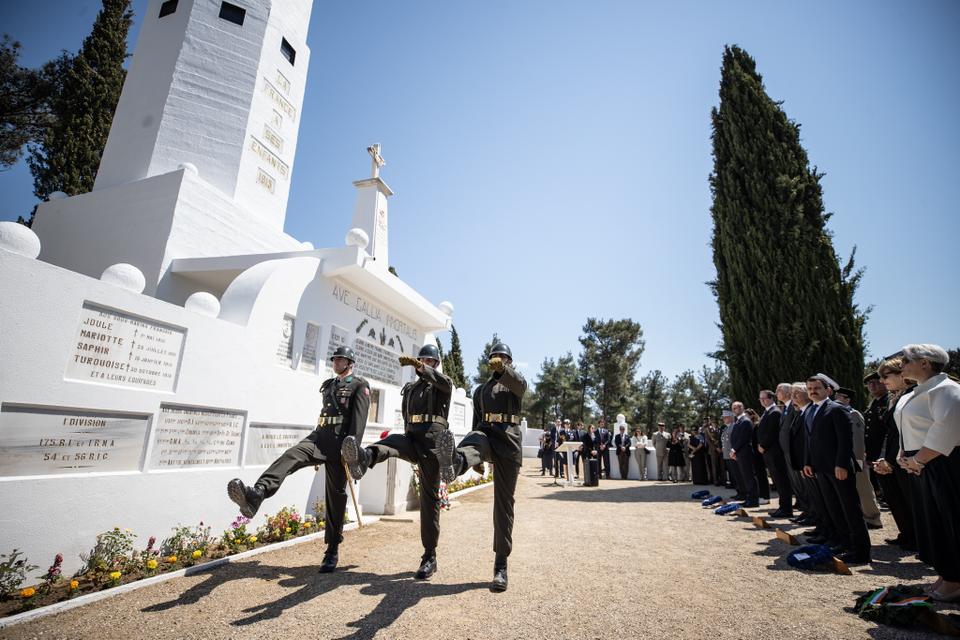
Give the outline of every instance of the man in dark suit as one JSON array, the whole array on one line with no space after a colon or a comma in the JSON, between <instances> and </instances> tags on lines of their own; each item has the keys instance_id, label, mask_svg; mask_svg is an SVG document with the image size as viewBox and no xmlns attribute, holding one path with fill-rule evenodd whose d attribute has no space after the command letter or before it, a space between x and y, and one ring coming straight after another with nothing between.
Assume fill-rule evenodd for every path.
<instances>
[{"instance_id":1,"label":"man in dark suit","mask_svg":"<svg viewBox=\"0 0 960 640\"><path fill-rule=\"evenodd\" d=\"M611 462L610 449L612 442L612 435L606 427L605 419L601 418L598 423L598 435L600 439L600 443L599 454L601 463L603 467L603 474L607 479L611 479Z\"/></svg>"},{"instance_id":2,"label":"man in dark suit","mask_svg":"<svg viewBox=\"0 0 960 640\"><path fill-rule=\"evenodd\" d=\"M730 434L731 458L735 460L741 476L742 487L741 494L745 501L743 506L747 508L759 506L758 486L755 467L753 443L754 427L752 422L745 412L743 402L736 401L731 404L731 409L736 417Z\"/></svg>"},{"instance_id":3,"label":"man in dark suit","mask_svg":"<svg viewBox=\"0 0 960 640\"><path fill-rule=\"evenodd\" d=\"M545 427L542 437L541 458L541 477L547 473L554 476L553 467L557 444L558 432L556 425L550 424ZM555 422L559 423L559 419Z\"/></svg>"},{"instance_id":4,"label":"man in dark suit","mask_svg":"<svg viewBox=\"0 0 960 640\"><path fill-rule=\"evenodd\" d=\"M591 424L589 428L583 432L581 437L584 474L584 486L598 486L600 474L599 459L599 435L595 427Z\"/></svg>"},{"instance_id":5,"label":"man in dark suit","mask_svg":"<svg viewBox=\"0 0 960 640\"><path fill-rule=\"evenodd\" d=\"M822 493L827 515L839 539L835 541L846 550L839 558L847 564L862 564L871 562L871 548L869 534L864 520L856 485L855 476L857 470L853 448L853 429L850 414L843 406L830 399L831 391L839 386L826 375L819 373L807 379L807 392L812 403L803 414L804 426L807 436L807 449L803 474L809 478L815 477Z\"/></svg>"},{"instance_id":6,"label":"man in dark suit","mask_svg":"<svg viewBox=\"0 0 960 640\"><path fill-rule=\"evenodd\" d=\"M616 451L618 462L620 477L623 480L627 479L629 469L630 451L630 436L626 433L626 429L625 425L620 425L618 434L614 436L614 444Z\"/></svg>"},{"instance_id":7,"label":"man in dark suit","mask_svg":"<svg viewBox=\"0 0 960 640\"><path fill-rule=\"evenodd\" d=\"M776 518L789 518L793 516L793 494L783 450L780 443L779 435L782 413L776 403L776 396L771 390L762 390L759 395L759 400L764 409L757 431L759 453L763 455L767 468L771 472L779 497L779 505L777 510L771 512L770 516Z\"/></svg>"}]
</instances>

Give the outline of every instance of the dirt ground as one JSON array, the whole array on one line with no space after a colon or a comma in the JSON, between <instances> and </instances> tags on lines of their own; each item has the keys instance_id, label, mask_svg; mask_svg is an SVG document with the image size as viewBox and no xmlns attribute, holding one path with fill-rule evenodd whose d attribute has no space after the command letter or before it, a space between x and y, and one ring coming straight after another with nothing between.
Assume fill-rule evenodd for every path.
<instances>
[{"instance_id":1,"label":"dirt ground","mask_svg":"<svg viewBox=\"0 0 960 640\"><path fill-rule=\"evenodd\" d=\"M443 514L437 573L429 583L412 580L421 552L417 522L382 522L347 534L340 553L341 570L329 575L316 571L323 552L323 542L310 542L152 586L0 631L1 638L215 638L460 639L561 638L610 639L638 637L708 639L731 638L926 638L931 636L870 624L843 609L852 605L858 592L889 584L932 582L932 573L912 557L881 543L896 534L890 513L883 512L885 529L872 531L875 563L853 569L853 576L797 572L785 563L788 546L746 520L714 515L690 498L691 484L605 480L599 488L555 487L535 469L535 460L527 462L518 482L514 547L509 566L510 588L503 594L488 590L492 572L492 489L484 489L462 497L459 506ZM754 510L759 516L775 506Z\"/></svg>"}]
</instances>

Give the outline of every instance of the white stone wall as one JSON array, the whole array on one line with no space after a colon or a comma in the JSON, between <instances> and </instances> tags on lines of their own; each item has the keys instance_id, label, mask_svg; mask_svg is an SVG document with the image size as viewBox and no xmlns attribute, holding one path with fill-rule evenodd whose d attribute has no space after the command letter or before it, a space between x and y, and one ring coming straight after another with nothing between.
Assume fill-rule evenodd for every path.
<instances>
[{"instance_id":1,"label":"white stone wall","mask_svg":"<svg viewBox=\"0 0 960 640\"><path fill-rule=\"evenodd\" d=\"M109 415L132 415L147 420L145 444L138 469L98 473L97 469L55 474L0 476L0 538L6 551L17 546L36 564L46 566L57 552L64 553L66 572L80 566L79 554L92 546L96 534L118 525L138 532L142 545L151 534L163 539L173 525L205 522L220 532L238 512L225 495L225 483L235 475L253 483L267 463L248 464L252 425L312 428L320 409L319 385L328 374L324 365L311 372L300 367L307 320L321 325L318 358L324 362L331 323L353 330L360 311L333 298L334 281L316 275L320 259L304 258L263 263L241 276L223 298L221 318L213 318L0 249L0 299L7 301L0 311L0 403L3 409L63 409ZM173 391L153 391L97 381L83 382L67 375L70 358L77 348L78 325L85 303L176 328L184 334L177 380ZM162 469L155 467L157 430L162 405L240 412L244 418L238 465ZM262 509L269 514L288 504L307 512L322 493L322 475L307 469L294 474ZM381 393L381 413L367 425L366 441L374 441L383 429L393 427L400 400L398 387L373 380L370 385ZM374 474L360 483L360 499L368 513L386 510L384 479ZM285 315L294 316L294 348L289 365L279 358ZM469 400L458 394L468 421L472 411ZM8 416L0 416L4 430L12 427ZM404 340L404 352L411 353L414 341ZM409 466L400 464L400 473L409 473Z\"/></svg>"}]
</instances>

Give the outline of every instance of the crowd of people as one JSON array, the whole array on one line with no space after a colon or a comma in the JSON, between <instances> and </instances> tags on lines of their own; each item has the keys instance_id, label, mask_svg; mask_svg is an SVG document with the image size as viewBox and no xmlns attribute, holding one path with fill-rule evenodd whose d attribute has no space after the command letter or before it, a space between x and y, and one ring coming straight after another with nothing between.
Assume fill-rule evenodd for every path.
<instances>
[{"instance_id":1,"label":"crowd of people","mask_svg":"<svg viewBox=\"0 0 960 640\"><path fill-rule=\"evenodd\" d=\"M616 451L621 478L626 478L631 449L636 458L641 478L734 487L733 500L742 500L746 509L770 502L771 480L779 501L769 516L812 527L804 536L808 543L826 545L847 564L864 564L873 561L869 530L881 528L881 505L888 507L899 532L884 542L913 553L937 572L938 580L927 588L930 595L939 601L960 601L960 384L943 372L950 359L945 349L933 344L911 344L889 357L863 380L871 400L863 414L850 404L857 394L821 372L798 382L784 382L758 392L759 413L736 400L722 413L720 426L710 422L688 433L682 424L668 432L663 422L650 437L636 430L628 437L622 416L618 416L619 432L614 436L601 420L597 427L558 421L543 431L540 443L542 472L562 476L572 472L578 478L580 458L596 459L597 474L611 478L610 450ZM556 447L571 440L581 442L571 470ZM647 474L647 454L656 456L656 479ZM583 465L589 481L590 465Z\"/></svg>"}]
</instances>

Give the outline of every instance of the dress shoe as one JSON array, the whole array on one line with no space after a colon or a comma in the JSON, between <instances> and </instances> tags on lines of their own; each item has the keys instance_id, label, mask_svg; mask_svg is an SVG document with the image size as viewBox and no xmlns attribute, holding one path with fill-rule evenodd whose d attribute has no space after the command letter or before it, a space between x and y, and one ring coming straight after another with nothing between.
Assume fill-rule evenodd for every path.
<instances>
[{"instance_id":1,"label":"dress shoe","mask_svg":"<svg viewBox=\"0 0 960 640\"><path fill-rule=\"evenodd\" d=\"M331 573L336 569L338 562L338 548L328 546L323 558L322 564L319 569L320 573Z\"/></svg>"},{"instance_id":2,"label":"dress shoe","mask_svg":"<svg viewBox=\"0 0 960 640\"><path fill-rule=\"evenodd\" d=\"M508 589L508 577L506 564L502 566L495 566L494 571L494 576L491 588L493 591L502 592Z\"/></svg>"},{"instance_id":3,"label":"dress shoe","mask_svg":"<svg viewBox=\"0 0 960 640\"><path fill-rule=\"evenodd\" d=\"M805 536L807 542L811 544L823 544L827 542L826 538L822 536L813 535Z\"/></svg>"},{"instance_id":4,"label":"dress shoe","mask_svg":"<svg viewBox=\"0 0 960 640\"><path fill-rule=\"evenodd\" d=\"M456 456L455 441L453 433L445 429L438 434L436 438L436 455L440 471L440 477L443 482L448 485L456 479L457 475L454 464Z\"/></svg>"},{"instance_id":5,"label":"dress shoe","mask_svg":"<svg viewBox=\"0 0 960 640\"><path fill-rule=\"evenodd\" d=\"M884 539L884 542L889 545L897 546L901 546L906 540L902 535L898 535L897 537L893 538L888 538Z\"/></svg>"},{"instance_id":6,"label":"dress shoe","mask_svg":"<svg viewBox=\"0 0 960 640\"><path fill-rule=\"evenodd\" d=\"M757 501L746 501L748 502L744 502L741 506L744 508L758 508L759 506L759 502Z\"/></svg>"},{"instance_id":7,"label":"dress shoe","mask_svg":"<svg viewBox=\"0 0 960 640\"><path fill-rule=\"evenodd\" d=\"M868 564L872 561L869 553L853 551L849 551L840 555L839 559L847 565Z\"/></svg>"},{"instance_id":8,"label":"dress shoe","mask_svg":"<svg viewBox=\"0 0 960 640\"><path fill-rule=\"evenodd\" d=\"M354 436L347 436L343 441L341 447L341 455L348 468L351 478L356 481L360 480L370 466L372 456L370 450L360 447L358 441Z\"/></svg>"},{"instance_id":9,"label":"dress shoe","mask_svg":"<svg viewBox=\"0 0 960 640\"><path fill-rule=\"evenodd\" d=\"M740 500L744 500L744 497L742 496L738 493L733 496L729 497L728 500L735 501Z\"/></svg>"},{"instance_id":10,"label":"dress shoe","mask_svg":"<svg viewBox=\"0 0 960 640\"><path fill-rule=\"evenodd\" d=\"M433 576L437 568L437 563L435 555L431 554L431 555L423 557L421 564L415 575L415 579L420 580L426 580Z\"/></svg>"},{"instance_id":11,"label":"dress shoe","mask_svg":"<svg viewBox=\"0 0 960 640\"><path fill-rule=\"evenodd\" d=\"M261 486L255 484L251 487L247 487L238 477L229 482L227 487L228 497L240 507L241 514L248 518L253 518L258 510L264 498L264 492Z\"/></svg>"},{"instance_id":12,"label":"dress shoe","mask_svg":"<svg viewBox=\"0 0 960 640\"><path fill-rule=\"evenodd\" d=\"M880 523L871 523L867 522L866 524L868 529L873 530L882 529L883 525Z\"/></svg>"},{"instance_id":13,"label":"dress shoe","mask_svg":"<svg viewBox=\"0 0 960 640\"><path fill-rule=\"evenodd\" d=\"M792 513L783 511L781 509L777 509L769 514L769 517L774 518L792 518Z\"/></svg>"}]
</instances>

